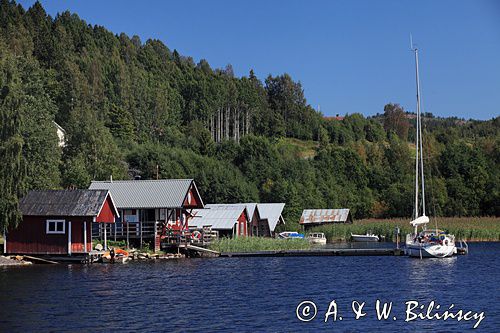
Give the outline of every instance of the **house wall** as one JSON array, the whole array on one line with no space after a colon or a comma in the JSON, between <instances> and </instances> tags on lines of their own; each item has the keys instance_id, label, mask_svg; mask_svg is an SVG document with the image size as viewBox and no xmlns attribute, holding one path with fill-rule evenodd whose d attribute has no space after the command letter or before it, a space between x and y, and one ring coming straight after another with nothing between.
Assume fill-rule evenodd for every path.
<instances>
[{"instance_id":1,"label":"house wall","mask_svg":"<svg viewBox=\"0 0 500 333\"><path fill-rule=\"evenodd\" d=\"M250 225L250 229L249 234L251 234L253 236L259 236L259 219L257 211L257 208L256 208L252 217L251 218Z\"/></svg>"},{"instance_id":2,"label":"house wall","mask_svg":"<svg viewBox=\"0 0 500 333\"><path fill-rule=\"evenodd\" d=\"M259 236L264 237L271 237L271 233L269 227L269 223L267 219L260 219L258 223L258 232Z\"/></svg>"},{"instance_id":3,"label":"house wall","mask_svg":"<svg viewBox=\"0 0 500 333\"><path fill-rule=\"evenodd\" d=\"M184 201L183 206L185 208L203 208L201 202L201 198L200 198L195 190L193 185L192 184Z\"/></svg>"},{"instance_id":4,"label":"house wall","mask_svg":"<svg viewBox=\"0 0 500 333\"><path fill-rule=\"evenodd\" d=\"M248 236L248 221L245 212L243 211L238 219L238 236Z\"/></svg>"},{"instance_id":5,"label":"house wall","mask_svg":"<svg viewBox=\"0 0 500 333\"><path fill-rule=\"evenodd\" d=\"M69 221L71 221L71 249L73 253L80 253L84 252L84 241L83 237L84 233L84 221L86 222L87 234L87 252L91 250L91 229L92 217L64 217L56 216L52 217L42 216L24 216L22 221L17 228L8 230L7 245L7 252L19 254L59 254L63 255L68 254L68 231ZM65 234L46 234L46 220L65 220Z\"/></svg>"},{"instance_id":6,"label":"house wall","mask_svg":"<svg viewBox=\"0 0 500 333\"><path fill-rule=\"evenodd\" d=\"M112 202L110 196L108 195L99 214L96 219L96 222L110 223L114 223L115 221L115 214Z\"/></svg>"}]
</instances>

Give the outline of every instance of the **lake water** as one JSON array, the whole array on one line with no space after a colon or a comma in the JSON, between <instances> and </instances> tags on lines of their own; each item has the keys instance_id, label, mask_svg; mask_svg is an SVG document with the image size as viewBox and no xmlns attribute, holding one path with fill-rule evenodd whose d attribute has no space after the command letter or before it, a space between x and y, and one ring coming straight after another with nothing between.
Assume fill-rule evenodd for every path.
<instances>
[{"instance_id":1,"label":"lake water","mask_svg":"<svg viewBox=\"0 0 500 333\"><path fill-rule=\"evenodd\" d=\"M413 259L405 257L293 257L271 258L225 258L170 260L151 262L133 262L123 265L37 265L30 267L0 267L0 332L45 332L49 331L94 332L118 331L123 332L316 332L320 331L351 332L404 331L461 332L471 329L478 320L415 320L406 322L405 302L414 300L426 305L433 300L440 304L442 312L454 303L453 311L460 309L477 312L484 311L484 317L476 332L500 332L500 243L472 243L470 247L470 255L444 259ZM296 315L297 305L305 300L313 301L317 308L316 318L308 322L301 322ZM389 320L377 320L375 306L377 298L383 302L394 302ZM354 300L367 303L363 309L365 316L356 320L350 306ZM325 315L332 299L337 306L337 320L333 322L333 314L325 324ZM306 319L307 312L302 309L298 313Z\"/></svg>"}]
</instances>

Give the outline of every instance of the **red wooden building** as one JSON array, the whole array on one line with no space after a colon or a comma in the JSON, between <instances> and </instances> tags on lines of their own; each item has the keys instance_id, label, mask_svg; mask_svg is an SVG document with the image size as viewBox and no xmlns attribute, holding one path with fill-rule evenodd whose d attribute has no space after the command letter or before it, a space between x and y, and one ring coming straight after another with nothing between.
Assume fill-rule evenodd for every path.
<instances>
[{"instance_id":1,"label":"red wooden building","mask_svg":"<svg viewBox=\"0 0 500 333\"><path fill-rule=\"evenodd\" d=\"M113 224L119 215L110 193L106 190L49 190L47 191L30 191L20 202L20 207L23 217L22 222L15 228L9 229L6 236L6 252L12 254L65 255L82 254L90 252L92 248L91 227L93 223Z\"/></svg>"},{"instance_id":2,"label":"red wooden building","mask_svg":"<svg viewBox=\"0 0 500 333\"><path fill-rule=\"evenodd\" d=\"M189 230L193 209L203 208L204 204L196 185L193 179L161 179L159 180L135 180L103 181L92 181L89 189L101 189L110 191L121 214L121 218L112 226L98 230L94 230L94 237L101 238L103 234L115 240L126 240L127 245L143 246L144 243L149 243L156 251L160 250L160 245L168 241L173 242L189 235Z\"/></svg>"},{"instance_id":3,"label":"red wooden building","mask_svg":"<svg viewBox=\"0 0 500 333\"><path fill-rule=\"evenodd\" d=\"M250 219L247 208L244 204L230 204L226 205L222 204L207 204L204 209L198 209L193 211L193 217L189 225L192 229L200 229L208 227L213 230L218 232L219 237L245 237L250 235L249 225Z\"/></svg>"}]
</instances>

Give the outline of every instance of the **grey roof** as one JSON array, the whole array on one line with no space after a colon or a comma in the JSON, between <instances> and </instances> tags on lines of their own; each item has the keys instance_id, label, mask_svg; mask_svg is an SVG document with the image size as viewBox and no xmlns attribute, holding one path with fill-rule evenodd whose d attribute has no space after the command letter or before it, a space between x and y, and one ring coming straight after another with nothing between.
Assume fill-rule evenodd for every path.
<instances>
[{"instance_id":1,"label":"grey roof","mask_svg":"<svg viewBox=\"0 0 500 333\"><path fill-rule=\"evenodd\" d=\"M41 191L29 191L27 195L20 200L20 209L23 215L38 216L97 216L109 192L106 190L45 190Z\"/></svg>"},{"instance_id":2,"label":"grey roof","mask_svg":"<svg viewBox=\"0 0 500 333\"><path fill-rule=\"evenodd\" d=\"M280 219L284 224L284 220L281 215L285 205L285 203L237 203L233 204L208 204L204 207L209 208L215 208L234 207L245 206L247 210L249 218L250 219L252 218L255 211L257 209L260 219L268 221L269 228L271 232L274 232L277 224L280 223Z\"/></svg>"},{"instance_id":3,"label":"grey roof","mask_svg":"<svg viewBox=\"0 0 500 333\"><path fill-rule=\"evenodd\" d=\"M253 219L252 218L257 206L257 203L234 203L232 204L209 204L205 205L205 208L229 207L236 206L242 206L242 205L246 207L249 218L249 219Z\"/></svg>"},{"instance_id":4,"label":"grey roof","mask_svg":"<svg viewBox=\"0 0 500 333\"><path fill-rule=\"evenodd\" d=\"M204 209L197 209L192 211L194 216L189 222L189 227L195 227L200 228L204 226L212 226L212 229L218 230L223 229L232 229L237 222L242 212L246 211L246 206L243 204L233 204L231 205L206 205Z\"/></svg>"},{"instance_id":5,"label":"grey roof","mask_svg":"<svg viewBox=\"0 0 500 333\"><path fill-rule=\"evenodd\" d=\"M118 208L181 208L192 183L196 192L198 191L194 182L192 179L165 179L163 180L131 180L109 181L92 181L89 189L106 189L110 191Z\"/></svg>"},{"instance_id":6,"label":"grey roof","mask_svg":"<svg viewBox=\"0 0 500 333\"><path fill-rule=\"evenodd\" d=\"M349 214L349 209L308 209L303 211L300 221L300 224L315 223L325 223L342 222L346 222L348 218Z\"/></svg>"},{"instance_id":7,"label":"grey roof","mask_svg":"<svg viewBox=\"0 0 500 333\"><path fill-rule=\"evenodd\" d=\"M268 221L270 231L274 233L276 226L281 220L284 224L284 221L281 215L285 205L285 203L258 203L257 206L261 219L267 219Z\"/></svg>"}]
</instances>

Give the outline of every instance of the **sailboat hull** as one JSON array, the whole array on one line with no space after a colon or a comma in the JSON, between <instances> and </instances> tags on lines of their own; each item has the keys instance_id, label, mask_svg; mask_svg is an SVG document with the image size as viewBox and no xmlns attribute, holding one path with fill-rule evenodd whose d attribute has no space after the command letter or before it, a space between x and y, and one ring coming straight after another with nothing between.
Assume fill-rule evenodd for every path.
<instances>
[{"instance_id":1,"label":"sailboat hull","mask_svg":"<svg viewBox=\"0 0 500 333\"><path fill-rule=\"evenodd\" d=\"M412 244L406 244L406 248L405 250L407 255L411 257L434 258L441 258L450 257L456 254L457 250L455 245L446 245L432 244L428 245Z\"/></svg>"}]
</instances>

